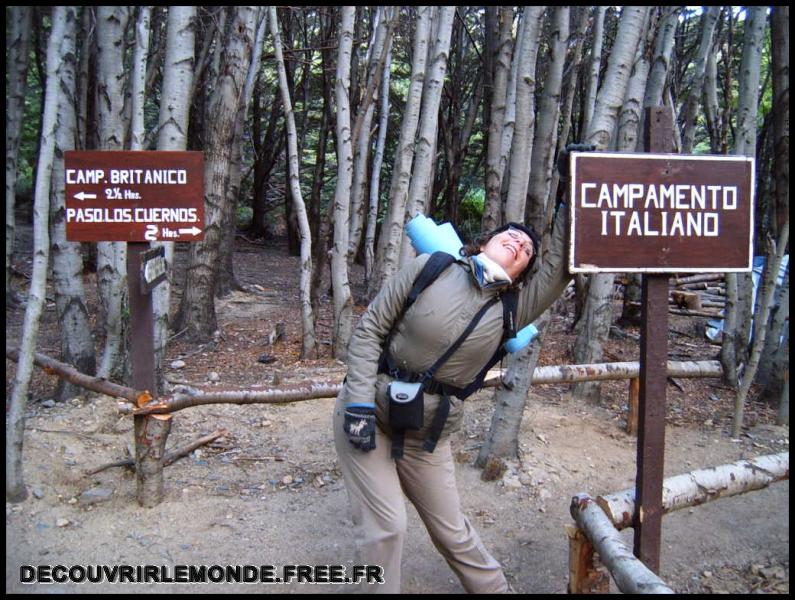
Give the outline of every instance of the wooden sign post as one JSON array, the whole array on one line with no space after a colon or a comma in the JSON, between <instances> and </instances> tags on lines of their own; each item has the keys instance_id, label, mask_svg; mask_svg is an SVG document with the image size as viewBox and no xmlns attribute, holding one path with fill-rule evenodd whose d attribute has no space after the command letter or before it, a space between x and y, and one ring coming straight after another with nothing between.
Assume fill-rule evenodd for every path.
<instances>
[{"instance_id":1,"label":"wooden sign post","mask_svg":"<svg viewBox=\"0 0 795 600\"><path fill-rule=\"evenodd\" d=\"M201 152L143 151L69 151L65 153L66 237L68 241L127 241L127 274L130 317L130 351L132 387L147 392L150 398L157 397L154 345L154 328L151 290L166 277L167 268L162 248L150 249L149 241L196 241L204 238L203 156ZM139 504L150 507L160 503L163 494L162 463L166 439L170 428L170 415L135 417L137 493Z\"/></svg>"},{"instance_id":2,"label":"wooden sign post","mask_svg":"<svg viewBox=\"0 0 795 600\"><path fill-rule=\"evenodd\" d=\"M634 553L650 570L659 573L666 404L668 308L668 281L670 273L748 271L752 268L754 159L745 157L644 154L571 153L571 227L570 270L575 273L642 272L642 317L640 343L639 420L634 526ZM673 113L669 107L646 108L646 148L655 153L672 152Z\"/></svg>"}]
</instances>

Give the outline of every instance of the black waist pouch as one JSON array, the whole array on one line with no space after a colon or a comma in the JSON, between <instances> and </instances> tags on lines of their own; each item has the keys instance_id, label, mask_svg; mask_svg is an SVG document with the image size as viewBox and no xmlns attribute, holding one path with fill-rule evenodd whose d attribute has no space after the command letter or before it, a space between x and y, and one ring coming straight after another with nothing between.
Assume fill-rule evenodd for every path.
<instances>
[{"instance_id":1,"label":"black waist pouch","mask_svg":"<svg viewBox=\"0 0 795 600\"><path fill-rule=\"evenodd\" d=\"M395 380L390 383L387 389L389 397L389 425L394 431L413 430L419 430L423 427L424 397L422 383L408 383Z\"/></svg>"}]
</instances>

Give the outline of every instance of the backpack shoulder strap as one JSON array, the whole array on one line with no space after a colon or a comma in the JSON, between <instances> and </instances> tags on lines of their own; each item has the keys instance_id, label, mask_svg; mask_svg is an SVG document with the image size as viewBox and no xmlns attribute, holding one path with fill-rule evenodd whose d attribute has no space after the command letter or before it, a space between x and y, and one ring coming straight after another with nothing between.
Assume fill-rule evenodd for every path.
<instances>
[{"instance_id":1,"label":"backpack shoulder strap","mask_svg":"<svg viewBox=\"0 0 795 600\"><path fill-rule=\"evenodd\" d=\"M401 317L416 300L419 295L449 266L456 261L455 257L446 252L439 251L432 254L415 280L402 310Z\"/></svg>"},{"instance_id":2,"label":"backpack shoulder strap","mask_svg":"<svg viewBox=\"0 0 795 600\"><path fill-rule=\"evenodd\" d=\"M423 291L435 281L439 274L456 261L455 257L445 252L439 251L431 255L416 278L400 312L396 317L390 330L385 339L379 359L379 372L390 372L393 368L388 350L394 332L398 323L409 308Z\"/></svg>"},{"instance_id":3,"label":"backpack shoulder strap","mask_svg":"<svg viewBox=\"0 0 795 600\"><path fill-rule=\"evenodd\" d=\"M502 360L507 353L505 346L506 342L516 336L516 315L518 304L518 296L516 290L512 288L503 293L501 297L503 305L503 335L498 349L481 370L473 381L464 388L459 398L464 399L480 389L489 370L496 364Z\"/></svg>"}]
</instances>

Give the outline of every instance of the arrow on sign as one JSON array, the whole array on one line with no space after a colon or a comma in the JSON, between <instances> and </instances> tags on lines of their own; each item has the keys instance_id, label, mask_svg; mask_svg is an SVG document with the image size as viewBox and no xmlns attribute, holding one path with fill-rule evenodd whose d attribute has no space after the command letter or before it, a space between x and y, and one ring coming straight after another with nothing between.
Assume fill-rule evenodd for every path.
<instances>
[{"instance_id":1,"label":"arrow on sign","mask_svg":"<svg viewBox=\"0 0 795 600\"><path fill-rule=\"evenodd\" d=\"M76 193L74 196L75 198L82 201L86 199L96 199L96 194L89 194L81 191L81 192Z\"/></svg>"},{"instance_id":2,"label":"arrow on sign","mask_svg":"<svg viewBox=\"0 0 795 600\"><path fill-rule=\"evenodd\" d=\"M179 233L182 234L186 234L195 235L200 234L202 230L194 226L195 227L193 227L189 229L179 229Z\"/></svg>"}]
</instances>

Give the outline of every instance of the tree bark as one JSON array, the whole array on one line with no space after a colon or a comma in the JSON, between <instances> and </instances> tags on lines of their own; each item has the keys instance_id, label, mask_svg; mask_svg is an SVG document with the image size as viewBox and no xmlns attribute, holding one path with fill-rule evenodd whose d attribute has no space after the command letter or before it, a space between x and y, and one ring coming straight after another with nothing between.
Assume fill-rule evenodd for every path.
<instances>
[{"instance_id":1,"label":"tree bark","mask_svg":"<svg viewBox=\"0 0 795 600\"><path fill-rule=\"evenodd\" d=\"M745 21L741 71L739 81L738 107L734 154L739 155L756 156L756 122L758 106L758 91L760 76L761 49L766 18L766 7L748 7ZM750 273L727 273L727 303L724 321L724 332L721 357L725 369L728 375L742 363L747 363L753 308L752 280Z\"/></svg>"},{"instance_id":2,"label":"tree bark","mask_svg":"<svg viewBox=\"0 0 795 600\"><path fill-rule=\"evenodd\" d=\"M656 593L660 594L675 593L660 578L646 567L633 553L632 549L626 545L608 518L593 498L585 494L577 494L572 499L570 511L579 528L583 530L599 555L602 563L607 566L616 584L623 593Z\"/></svg>"},{"instance_id":3,"label":"tree bark","mask_svg":"<svg viewBox=\"0 0 795 600\"><path fill-rule=\"evenodd\" d=\"M604 39L604 23L606 10L605 6L594 6L593 31L593 39L590 60L590 67L588 80L586 88L586 95L583 110L583 123L582 128L584 132L588 131L594 113L600 74L602 53L602 47Z\"/></svg>"},{"instance_id":4,"label":"tree bark","mask_svg":"<svg viewBox=\"0 0 795 600\"><path fill-rule=\"evenodd\" d=\"M20 357L15 376L12 396L7 410L6 441L6 497L9 502L22 502L27 496L23 473L22 458L25 423L25 409L32 372L34 351L38 334L39 322L45 298L47 269L49 253L48 217L49 213L49 197L56 131L58 124L57 110L60 92L58 75L62 60L62 47L67 21L75 19L74 7L53 7L52 24L47 49L47 79L39 160L35 188L33 244L33 268L27 304L24 317Z\"/></svg>"}]
</instances>

